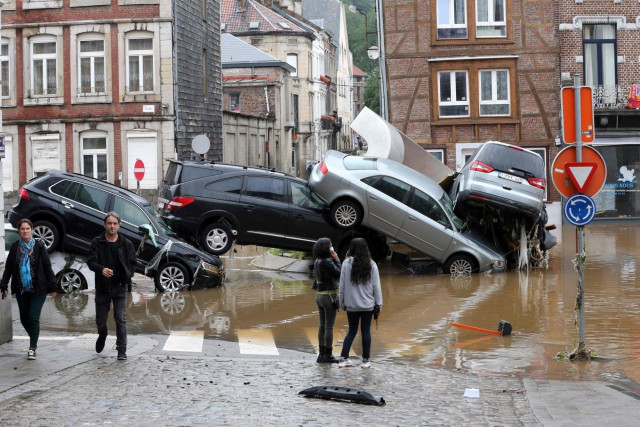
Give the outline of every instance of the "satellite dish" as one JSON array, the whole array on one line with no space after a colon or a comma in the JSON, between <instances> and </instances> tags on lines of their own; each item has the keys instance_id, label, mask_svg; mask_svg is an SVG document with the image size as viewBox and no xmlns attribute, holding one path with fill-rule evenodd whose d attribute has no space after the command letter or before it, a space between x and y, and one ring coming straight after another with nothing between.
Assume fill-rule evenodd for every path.
<instances>
[{"instance_id":1,"label":"satellite dish","mask_svg":"<svg viewBox=\"0 0 640 427\"><path fill-rule=\"evenodd\" d=\"M202 134L194 137L192 141L192 150L198 154L203 154L207 153L210 148L210 140L206 135Z\"/></svg>"},{"instance_id":2,"label":"satellite dish","mask_svg":"<svg viewBox=\"0 0 640 427\"><path fill-rule=\"evenodd\" d=\"M367 53L370 59L374 59L372 60L378 59L379 55L379 48L376 46L371 46L367 51Z\"/></svg>"}]
</instances>

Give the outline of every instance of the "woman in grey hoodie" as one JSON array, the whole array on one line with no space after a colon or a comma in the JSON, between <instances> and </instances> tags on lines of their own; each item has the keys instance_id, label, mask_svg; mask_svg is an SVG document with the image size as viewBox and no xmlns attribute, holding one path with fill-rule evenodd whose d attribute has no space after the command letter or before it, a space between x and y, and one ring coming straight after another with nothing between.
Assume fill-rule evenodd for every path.
<instances>
[{"instance_id":1,"label":"woman in grey hoodie","mask_svg":"<svg viewBox=\"0 0 640 427\"><path fill-rule=\"evenodd\" d=\"M378 269L376 264L371 259L369 250L366 241L361 238L355 238L351 242L347 258L342 265L339 286L339 295L340 307L347 312L349 329L342 346L340 367L354 366L349 357L350 348L357 333L359 323L361 328L363 357L362 367L366 368L370 367L371 334L370 329L375 306L381 307L383 303Z\"/></svg>"}]
</instances>

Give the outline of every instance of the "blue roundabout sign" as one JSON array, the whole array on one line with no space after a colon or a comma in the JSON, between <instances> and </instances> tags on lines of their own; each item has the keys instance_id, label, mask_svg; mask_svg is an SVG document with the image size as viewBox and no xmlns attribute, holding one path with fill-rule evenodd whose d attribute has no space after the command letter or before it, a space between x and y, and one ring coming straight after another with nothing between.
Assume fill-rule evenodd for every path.
<instances>
[{"instance_id":1,"label":"blue roundabout sign","mask_svg":"<svg viewBox=\"0 0 640 427\"><path fill-rule=\"evenodd\" d=\"M594 200L589 196L582 194L575 194L568 198L564 206L564 214L566 219L572 224L576 226L583 226L591 222L595 216L596 208Z\"/></svg>"}]
</instances>

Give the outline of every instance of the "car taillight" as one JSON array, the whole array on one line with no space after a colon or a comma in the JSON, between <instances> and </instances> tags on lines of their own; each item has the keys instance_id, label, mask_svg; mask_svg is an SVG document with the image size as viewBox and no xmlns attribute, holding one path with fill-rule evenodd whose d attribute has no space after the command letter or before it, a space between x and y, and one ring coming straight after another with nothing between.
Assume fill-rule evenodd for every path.
<instances>
[{"instance_id":1,"label":"car taillight","mask_svg":"<svg viewBox=\"0 0 640 427\"><path fill-rule=\"evenodd\" d=\"M520 151L524 151L522 147L515 146L513 145L509 145L509 148L515 149Z\"/></svg>"},{"instance_id":2,"label":"car taillight","mask_svg":"<svg viewBox=\"0 0 640 427\"><path fill-rule=\"evenodd\" d=\"M542 178L528 178L528 182L533 186L541 189L544 190L546 189L546 180Z\"/></svg>"},{"instance_id":3,"label":"car taillight","mask_svg":"<svg viewBox=\"0 0 640 427\"><path fill-rule=\"evenodd\" d=\"M493 172L494 168L482 162L475 160L472 164L470 168L471 170L479 172L488 173Z\"/></svg>"},{"instance_id":4,"label":"car taillight","mask_svg":"<svg viewBox=\"0 0 640 427\"><path fill-rule=\"evenodd\" d=\"M164 209L168 211L173 211L182 208L195 201L195 198L189 197L177 196L179 197L175 197L169 202L165 205Z\"/></svg>"},{"instance_id":5,"label":"car taillight","mask_svg":"<svg viewBox=\"0 0 640 427\"><path fill-rule=\"evenodd\" d=\"M328 172L328 169L325 162L323 160L320 165L320 170L325 176Z\"/></svg>"},{"instance_id":6,"label":"car taillight","mask_svg":"<svg viewBox=\"0 0 640 427\"><path fill-rule=\"evenodd\" d=\"M30 199L29 195L26 189L22 188L21 187L19 192L20 198L27 200L31 200Z\"/></svg>"}]
</instances>

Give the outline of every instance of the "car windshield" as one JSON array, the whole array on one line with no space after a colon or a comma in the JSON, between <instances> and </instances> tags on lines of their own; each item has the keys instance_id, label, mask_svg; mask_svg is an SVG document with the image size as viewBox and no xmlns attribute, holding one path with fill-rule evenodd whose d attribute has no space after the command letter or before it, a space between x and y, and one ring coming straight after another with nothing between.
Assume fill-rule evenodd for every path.
<instances>
[{"instance_id":1,"label":"car windshield","mask_svg":"<svg viewBox=\"0 0 640 427\"><path fill-rule=\"evenodd\" d=\"M508 171L524 177L536 177L540 178L544 177L544 167L543 162L538 155L531 152L507 146L494 144L487 144L476 159L500 171Z\"/></svg>"},{"instance_id":2,"label":"car windshield","mask_svg":"<svg viewBox=\"0 0 640 427\"><path fill-rule=\"evenodd\" d=\"M377 158L369 158L357 156L346 156L343 161L344 167L348 170L377 170Z\"/></svg>"},{"instance_id":3,"label":"car windshield","mask_svg":"<svg viewBox=\"0 0 640 427\"><path fill-rule=\"evenodd\" d=\"M442 206L449 217L452 221L456 230L460 231L465 223L458 217L457 217L453 211L453 204L447 193L443 191L443 194L439 201Z\"/></svg>"},{"instance_id":4,"label":"car windshield","mask_svg":"<svg viewBox=\"0 0 640 427\"><path fill-rule=\"evenodd\" d=\"M164 223L162 219L157 213L151 204L144 204L143 206L144 208L151 217L156 219L162 230L167 236L172 237L177 237L174 231L168 226Z\"/></svg>"}]
</instances>

